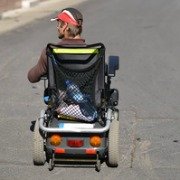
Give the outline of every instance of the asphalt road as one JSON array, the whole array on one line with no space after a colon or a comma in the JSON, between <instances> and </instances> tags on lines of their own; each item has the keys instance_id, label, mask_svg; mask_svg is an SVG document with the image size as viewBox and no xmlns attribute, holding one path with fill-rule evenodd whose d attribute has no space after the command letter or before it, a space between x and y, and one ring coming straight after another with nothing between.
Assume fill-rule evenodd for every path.
<instances>
[{"instance_id":1,"label":"asphalt road","mask_svg":"<svg viewBox=\"0 0 180 180\"><path fill-rule=\"evenodd\" d=\"M180 24L180 0L112 0L90 0L77 5L84 15L84 31L83 35L86 39L87 43L102 42L105 44L107 57L112 54L120 56L120 69L113 81L112 86L119 88L120 98L119 104L120 116L120 141L121 157L118 168L108 168L106 164L102 164L102 170L98 173L92 168L78 168L66 167L56 168L49 173L46 163L44 167L34 167L32 161L32 133L31 129L32 123L39 115L40 111L44 106L42 99L43 87L43 82L33 84L29 83L26 76L29 68L35 64L40 54L41 49L49 42L57 42L56 25L49 22L49 20L54 14L45 17L37 18L30 23L0 35L0 129L0 180L53 180L57 179L66 180L88 180L92 179L101 180L180 180L180 174L180 98L179 94L180 84L180 64L179 60L180 54L180 38L179 34ZM21 22L21 17L17 18L11 18L11 22ZM40 8L36 13L40 13L44 10Z\"/></svg>"}]
</instances>

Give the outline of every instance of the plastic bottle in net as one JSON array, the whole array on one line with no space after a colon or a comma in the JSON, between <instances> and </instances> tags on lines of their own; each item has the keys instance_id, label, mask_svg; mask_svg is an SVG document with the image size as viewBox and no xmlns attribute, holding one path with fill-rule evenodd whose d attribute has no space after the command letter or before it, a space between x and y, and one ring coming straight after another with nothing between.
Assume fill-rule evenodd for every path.
<instances>
[{"instance_id":1,"label":"plastic bottle in net","mask_svg":"<svg viewBox=\"0 0 180 180\"><path fill-rule=\"evenodd\" d=\"M88 118L93 119L93 120L97 118L97 113L96 109L92 104L88 96L84 95L80 90L78 86L71 81L69 80L67 80L65 81L67 89L66 90L67 97L70 98L70 99L73 103L78 104L83 115Z\"/></svg>"}]
</instances>

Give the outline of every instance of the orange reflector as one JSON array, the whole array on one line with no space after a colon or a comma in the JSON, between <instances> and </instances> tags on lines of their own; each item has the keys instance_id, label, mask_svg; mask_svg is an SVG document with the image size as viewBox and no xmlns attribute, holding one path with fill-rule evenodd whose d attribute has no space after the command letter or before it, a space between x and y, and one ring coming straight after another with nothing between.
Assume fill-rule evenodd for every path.
<instances>
[{"instance_id":1,"label":"orange reflector","mask_svg":"<svg viewBox=\"0 0 180 180\"><path fill-rule=\"evenodd\" d=\"M86 149L86 154L91 154L92 155L96 154L96 149L90 148L91 149Z\"/></svg>"},{"instance_id":2,"label":"orange reflector","mask_svg":"<svg viewBox=\"0 0 180 180\"><path fill-rule=\"evenodd\" d=\"M57 146L60 145L60 144L62 140L61 136L57 134L53 134L50 138L50 141L51 145Z\"/></svg>"},{"instance_id":3,"label":"orange reflector","mask_svg":"<svg viewBox=\"0 0 180 180\"><path fill-rule=\"evenodd\" d=\"M65 149L61 148L55 148L54 152L57 154L64 154L65 153Z\"/></svg>"},{"instance_id":4,"label":"orange reflector","mask_svg":"<svg viewBox=\"0 0 180 180\"><path fill-rule=\"evenodd\" d=\"M92 136L90 138L90 145L94 147L99 147L101 144L101 140L100 136L96 135Z\"/></svg>"}]
</instances>

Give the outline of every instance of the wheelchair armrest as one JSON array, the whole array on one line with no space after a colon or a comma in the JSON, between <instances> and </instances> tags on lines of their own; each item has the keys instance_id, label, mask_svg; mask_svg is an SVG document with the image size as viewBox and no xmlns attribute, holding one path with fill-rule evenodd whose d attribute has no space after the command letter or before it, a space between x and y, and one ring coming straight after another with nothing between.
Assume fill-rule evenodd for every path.
<instances>
[{"instance_id":1,"label":"wheelchair armrest","mask_svg":"<svg viewBox=\"0 0 180 180\"><path fill-rule=\"evenodd\" d=\"M115 77L115 73L117 69L118 71L119 67L119 56L109 56L108 67L108 76L111 77Z\"/></svg>"}]
</instances>

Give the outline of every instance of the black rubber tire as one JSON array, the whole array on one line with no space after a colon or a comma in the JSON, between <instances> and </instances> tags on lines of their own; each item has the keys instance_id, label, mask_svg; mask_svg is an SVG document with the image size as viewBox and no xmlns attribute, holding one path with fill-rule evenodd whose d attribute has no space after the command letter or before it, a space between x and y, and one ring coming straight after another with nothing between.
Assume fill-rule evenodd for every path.
<instances>
[{"instance_id":1,"label":"black rubber tire","mask_svg":"<svg viewBox=\"0 0 180 180\"><path fill-rule=\"evenodd\" d=\"M114 118L111 123L109 131L108 142L108 166L112 167L116 167L118 166L119 158L119 133L120 135L119 128L119 112L117 111L112 112L114 113Z\"/></svg>"},{"instance_id":2,"label":"black rubber tire","mask_svg":"<svg viewBox=\"0 0 180 180\"><path fill-rule=\"evenodd\" d=\"M40 134L39 127L39 122L37 118L35 125L33 136L33 161L34 165L44 165L46 160L46 158L44 150L44 144L42 135Z\"/></svg>"}]
</instances>

